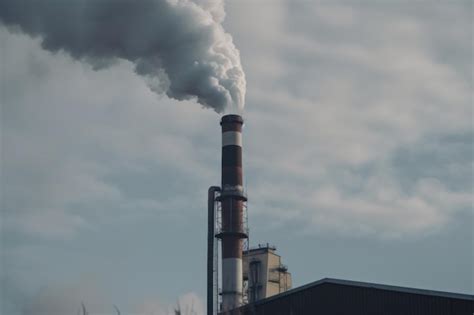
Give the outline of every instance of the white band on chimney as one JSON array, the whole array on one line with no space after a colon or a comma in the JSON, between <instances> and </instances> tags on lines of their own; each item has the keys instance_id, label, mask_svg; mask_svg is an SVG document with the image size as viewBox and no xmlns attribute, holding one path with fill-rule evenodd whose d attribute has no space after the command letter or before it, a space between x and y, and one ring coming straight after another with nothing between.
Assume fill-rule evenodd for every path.
<instances>
[{"instance_id":1,"label":"white band on chimney","mask_svg":"<svg viewBox=\"0 0 474 315\"><path fill-rule=\"evenodd\" d=\"M242 269L242 258L223 258L222 261L222 303L222 307L224 311L230 310L238 307L242 305L243 278Z\"/></svg>"},{"instance_id":2,"label":"white band on chimney","mask_svg":"<svg viewBox=\"0 0 474 315\"><path fill-rule=\"evenodd\" d=\"M241 132L233 131L227 131L222 133L222 146L233 145L242 146L242 136Z\"/></svg>"},{"instance_id":3,"label":"white band on chimney","mask_svg":"<svg viewBox=\"0 0 474 315\"><path fill-rule=\"evenodd\" d=\"M222 265L223 289L223 293L231 292L234 293L242 293L242 258L222 258Z\"/></svg>"}]
</instances>

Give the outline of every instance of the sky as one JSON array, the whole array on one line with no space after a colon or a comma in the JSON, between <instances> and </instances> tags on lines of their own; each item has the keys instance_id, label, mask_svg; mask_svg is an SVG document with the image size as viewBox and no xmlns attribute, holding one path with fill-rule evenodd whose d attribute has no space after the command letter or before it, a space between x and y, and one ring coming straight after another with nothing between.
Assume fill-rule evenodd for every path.
<instances>
[{"instance_id":1,"label":"sky","mask_svg":"<svg viewBox=\"0 0 474 315\"><path fill-rule=\"evenodd\" d=\"M273 243L292 274L294 287L327 277L473 294L474 271L472 191L473 187L472 102L473 5L471 1L349 1L229 0L225 2L226 17L223 24L239 51L247 83L244 137L244 177L249 198L248 207L251 244ZM100 71L62 51L52 53L41 48L41 40L0 25L1 105L1 310L4 315L75 314L83 300L91 314L114 314L113 305L130 314L167 314L177 302L203 315L205 291L207 188L220 182L220 116L192 100L179 101L152 92L130 61L122 60Z\"/></svg>"}]
</instances>

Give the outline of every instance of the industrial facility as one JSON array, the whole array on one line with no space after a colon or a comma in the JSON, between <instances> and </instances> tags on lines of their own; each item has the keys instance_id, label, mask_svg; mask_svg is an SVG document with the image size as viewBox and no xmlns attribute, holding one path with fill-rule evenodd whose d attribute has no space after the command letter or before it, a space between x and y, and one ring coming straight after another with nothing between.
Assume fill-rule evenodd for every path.
<instances>
[{"instance_id":1,"label":"industrial facility","mask_svg":"<svg viewBox=\"0 0 474 315\"><path fill-rule=\"evenodd\" d=\"M442 292L326 278L297 288L292 288L292 277L287 266L282 263L282 259L276 252L276 247L269 244L261 244L255 247L249 247L248 215L246 206L247 196L243 186L242 147L242 129L244 121L240 115L226 115L221 118L222 138L222 163L221 186L210 186L208 193L208 240L207 263L207 315L308 315L312 314L333 315L438 315L474 315L474 295Z\"/></svg>"}]
</instances>

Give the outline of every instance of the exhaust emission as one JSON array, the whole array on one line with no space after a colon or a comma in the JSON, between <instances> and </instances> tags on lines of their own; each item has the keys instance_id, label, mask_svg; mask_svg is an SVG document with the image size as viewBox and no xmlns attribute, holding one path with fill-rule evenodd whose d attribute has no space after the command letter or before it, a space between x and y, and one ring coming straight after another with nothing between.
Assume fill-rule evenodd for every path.
<instances>
[{"instance_id":1,"label":"exhaust emission","mask_svg":"<svg viewBox=\"0 0 474 315\"><path fill-rule=\"evenodd\" d=\"M15 30L19 29L33 37L39 37L43 48L52 52L65 52L75 59L90 63L96 69L108 67L118 60L127 60L133 64L138 75L142 76L154 92L165 93L168 97L180 100L194 99L205 107L211 108L219 113L243 111L246 85L245 76L241 65L239 52L233 43L231 35L227 34L222 25L225 16L223 1L219 0L76 0L61 1L55 0L1 0L0 5L0 23Z\"/></svg>"}]
</instances>

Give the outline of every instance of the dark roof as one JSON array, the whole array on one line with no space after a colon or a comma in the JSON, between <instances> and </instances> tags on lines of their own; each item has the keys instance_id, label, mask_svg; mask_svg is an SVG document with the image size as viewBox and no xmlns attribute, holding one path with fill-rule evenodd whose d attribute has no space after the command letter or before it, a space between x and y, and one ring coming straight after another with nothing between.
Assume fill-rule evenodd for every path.
<instances>
[{"instance_id":1,"label":"dark roof","mask_svg":"<svg viewBox=\"0 0 474 315\"><path fill-rule=\"evenodd\" d=\"M330 278L325 278L320 280L310 283L264 299L257 301L256 304L271 301L277 299L317 286L324 284L333 284L347 286L366 288L371 288L380 290L391 291L414 294L429 296L445 297L446 298L466 300L474 301L474 295L456 293L421 289L395 286L371 283L347 280L334 279Z\"/></svg>"}]
</instances>

